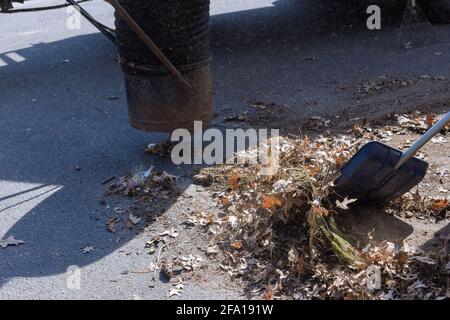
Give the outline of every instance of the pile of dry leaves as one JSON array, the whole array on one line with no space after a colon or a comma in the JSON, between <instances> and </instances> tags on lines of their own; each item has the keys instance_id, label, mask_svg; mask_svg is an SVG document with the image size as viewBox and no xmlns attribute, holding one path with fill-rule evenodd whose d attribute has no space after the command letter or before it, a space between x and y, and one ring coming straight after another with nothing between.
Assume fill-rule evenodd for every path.
<instances>
[{"instance_id":1,"label":"pile of dry leaves","mask_svg":"<svg viewBox=\"0 0 450 320\"><path fill-rule=\"evenodd\" d=\"M120 178L118 182L116 182L109 186L108 194L111 195L119 194L132 197L137 196L149 200L154 199L169 198L179 191L176 183L179 178L164 171L157 171L153 166L144 172L132 175L128 175Z\"/></svg>"},{"instance_id":2,"label":"pile of dry leaves","mask_svg":"<svg viewBox=\"0 0 450 320\"><path fill-rule=\"evenodd\" d=\"M448 297L448 256L429 257L420 252L412 252L388 242L378 243L359 248L349 242L336 225L334 216L344 213L356 199L340 199L331 194L334 174L365 142L378 138L383 129L366 126L356 126L345 135L331 135L310 139L306 137L285 137L280 139L280 161L277 173L271 176L260 175L261 165L236 165L205 168L193 180L213 190L223 210L222 214L206 226L224 257L220 267L234 277L241 277L250 284L252 292L269 299L277 297L351 299L378 299L405 298L440 299ZM417 193L399 199L386 209L392 213L407 211L428 215L447 214L450 208L447 199L430 199ZM409 121L431 126L429 117ZM433 276L427 276L432 265Z\"/></svg>"},{"instance_id":3,"label":"pile of dry leaves","mask_svg":"<svg viewBox=\"0 0 450 320\"><path fill-rule=\"evenodd\" d=\"M389 242L373 243L363 247L351 242L339 229L334 218L352 208L357 199L340 198L332 192L334 175L345 162L366 142L373 140L389 141L391 136L405 130L423 132L436 121L432 115L414 114L394 116L395 123L387 127L371 127L364 120L343 134L326 134L314 138L289 136L281 137L278 145L280 158L277 167L270 170L273 174L263 176L260 164L228 165L204 168L194 178L194 183L203 185L212 192L220 208L219 213L197 213L201 223L192 223L211 235L211 242L206 253L211 258L220 261L220 268L232 277L239 277L249 285L248 292L254 296L266 299L283 298L312 299L389 299L402 298L441 299L450 297L449 286L450 265L446 246L441 253L433 256L395 245ZM152 168L141 174L125 177L111 186L110 193L141 197L147 201L159 197L169 197L176 189L177 178L164 172L158 172ZM385 210L391 214L406 212L431 216L448 216L450 209L448 199L432 199L413 193L396 200ZM160 261L159 269L169 277L196 264L197 257L179 258L177 263ZM155 242L150 242L149 249L156 250ZM274 166L275 161L269 161L269 166Z\"/></svg>"}]
</instances>

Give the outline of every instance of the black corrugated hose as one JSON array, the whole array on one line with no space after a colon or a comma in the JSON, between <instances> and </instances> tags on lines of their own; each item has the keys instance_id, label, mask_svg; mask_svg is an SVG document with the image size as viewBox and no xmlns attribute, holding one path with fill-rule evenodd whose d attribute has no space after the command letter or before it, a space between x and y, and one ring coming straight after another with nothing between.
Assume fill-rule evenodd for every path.
<instances>
[{"instance_id":1,"label":"black corrugated hose","mask_svg":"<svg viewBox=\"0 0 450 320\"><path fill-rule=\"evenodd\" d=\"M122 6L176 67L180 69L204 63L210 60L211 54L210 42L209 13L210 0L164 0L160 1L150 0L118 0ZM116 28L117 44L122 61L136 65L157 67L162 66L160 62L121 17L116 15Z\"/></svg>"}]
</instances>

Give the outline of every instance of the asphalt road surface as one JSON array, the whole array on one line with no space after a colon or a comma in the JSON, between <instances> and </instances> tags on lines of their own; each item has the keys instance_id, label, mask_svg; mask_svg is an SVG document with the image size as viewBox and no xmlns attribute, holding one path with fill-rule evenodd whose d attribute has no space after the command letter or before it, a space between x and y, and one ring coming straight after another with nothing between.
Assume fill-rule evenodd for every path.
<instances>
[{"instance_id":1,"label":"asphalt road surface","mask_svg":"<svg viewBox=\"0 0 450 320\"><path fill-rule=\"evenodd\" d=\"M148 143L165 141L166 135L139 132L128 126L123 82L115 47L84 20L80 29L71 30L65 25L69 16L65 8L51 11L0 16L0 238L15 237L26 242L23 246L0 248L0 299L77 299L81 298L98 299L164 299L171 284L160 280L153 284L143 275L123 272L127 270L145 270L156 259L143 251L148 235L127 234L122 237L108 232L105 227L104 207L98 203L106 186L101 183L111 177L157 165L161 169L176 173L180 170L164 160L142 153ZM383 26L381 31L369 31L365 26L365 4L351 5L345 1L267 0L212 0L213 65L216 114L215 125L223 127L233 125L223 121L225 115L246 109L250 100L271 101L294 106L288 116L291 121L309 116L335 113L350 108L357 113L360 108L372 112L385 111L386 106L369 102L362 104L351 99L351 94L338 88L384 75L408 77L417 77L423 74L450 77L449 55L450 41L450 26L435 26L428 45L398 52L397 29L402 13L402 7L383 6ZM210 275L207 281L186 286L183 298L241 298L240 290L223 286L219 276ZM112 9L101 0L82 5L106 24L113 25ZM401 102L393 103L391 108L402 108L432 96L444 100L448 98L448 88L442 88L434 94L395 98ZM81 267L81 290L67 285L67 268ZM58 3L53 1L36 0L23 7ZM94 245L95 251L83 253L81 249Z\"/></svg>"}]
</instances>

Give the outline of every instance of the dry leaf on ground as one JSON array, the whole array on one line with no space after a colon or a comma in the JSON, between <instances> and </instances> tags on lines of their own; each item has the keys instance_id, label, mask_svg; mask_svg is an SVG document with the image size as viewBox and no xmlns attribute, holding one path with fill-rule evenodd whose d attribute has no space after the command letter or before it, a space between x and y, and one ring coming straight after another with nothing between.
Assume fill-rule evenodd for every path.
<instances>
[{"instance_id":1,"label":"dry leaf on ground","mask_svg":"<svg viewBox=\"0 0 450 320\"><path fill-rule=\"evenodd\" d=\"M25 243L26 242L22 240L18 240L13 236L9 236L8 238L4 240L0 240L0 247L2 248L6 248L9 246L17 246Z\"/></svg>"},{"instance_id":2,"label":"dry leaf on ground","mask_svg":"<svg viewBox=\"0 0 450 320\"><path fill-rule=\"evenodd\" d=\"M336 199L336 203L335 201L337 208L339 208L345 210L349 210L349 209L348 205L352 203L357 201L357 199L348 199L346 196L345 199L341 201L337 200Z\"/></svg>"}]
</instances>

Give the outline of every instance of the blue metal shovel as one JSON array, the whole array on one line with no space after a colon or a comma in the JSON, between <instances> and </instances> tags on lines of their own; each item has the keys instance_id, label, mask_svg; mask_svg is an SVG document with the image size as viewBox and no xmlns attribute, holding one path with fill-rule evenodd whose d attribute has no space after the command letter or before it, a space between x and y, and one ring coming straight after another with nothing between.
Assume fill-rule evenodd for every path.
<instances>
[{"instance_id":1,"label":"blue metal shovel","mask_svg":"<svg viewBox=\"0 0 450 320\"><path fill-rule=\"evenodd\" d=\"M341 196L364 201L388 201L393 199L399 197L410 190L424 179L429 163L415 157L415 153L433 137L441 131L450 121L450 112L432 127L416 142L404 153L401 151L379 142L374 141L366 144L342 167L337 178L334 183L334 192Z\"/></svg>"}]
</instances>

